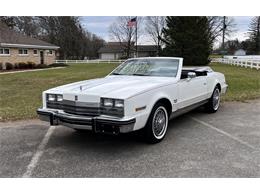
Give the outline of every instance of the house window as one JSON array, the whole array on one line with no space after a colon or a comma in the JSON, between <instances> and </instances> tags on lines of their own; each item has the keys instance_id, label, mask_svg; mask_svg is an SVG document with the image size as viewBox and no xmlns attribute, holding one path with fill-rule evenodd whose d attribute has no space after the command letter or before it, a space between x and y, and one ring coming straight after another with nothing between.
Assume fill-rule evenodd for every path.
<instances>
[{"instance_id":1,"label":"house window","mask_svg":"<svg viewBox=\"0 0 260 195\"><path fill-rule=\"evenodd\" d=\"M35 55L38 55L38 50L33 50L33 54Z\"/></svg>"},{"instance_id":2,"label":"house window","mask_svg":"<svg viewBox=\"0 0 260 195\"><path fill-rule=\"evenodd\" d=\"M53 50L49 50L48 54L51 55L53 55Z\"/></svg>"},{"instance_id":3,"label":"house window","mask_svg":"<svg viewBox=\"0 0 260 195\"><path fill-rule=\"evenodd\" d=\"M0 48L0 55L10 55L10 50L6 48Z\"/></svg>"},{"instance_id":4,"label":"house window","mask_svg":"<svg viewBox=\"0 0 260 195\"><path fill-rule=\"evenodd\" d=\"M28 55L28 50L26 49L19 49L19 55Z\"/></svg>"}]
</instances>

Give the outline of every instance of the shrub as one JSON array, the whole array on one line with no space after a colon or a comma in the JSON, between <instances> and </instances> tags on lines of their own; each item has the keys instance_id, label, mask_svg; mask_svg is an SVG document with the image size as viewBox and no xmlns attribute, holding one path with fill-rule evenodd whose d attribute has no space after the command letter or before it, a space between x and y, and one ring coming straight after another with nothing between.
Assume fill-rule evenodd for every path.
<instances>
[{"instance_id":1,"label":"shrub","mask_svg":"<svg viewBox=\"0 0 260 195\"><path fill-rule=\"evenodd\" d=\"M17 63L14 64L14 69L19 69L19 64Z\"/></svg>"},{"instance_id":2,"label":"shrub","mask_svg":"<svg viewBox=\"0 0 260 195\"><path fill-rule=\"evenodd\" d=\"M39 64L38 63L37 68L47 68L49 67L45 64Z\"/></svg>"},{"instance_id":3,"label":"shrub","mask_svg":"<svg viewBox=\"0 0 260 195\"><path fill-rule=\"evenodd\" d=\"M54 63L47 66L50 67L64 67L69 66L69 65L62 63Z\"/></svg>"},{"instance_id":4,"label":"shrub","mask_svg":"<svg viewBox=\"0 0 260 195\"><path fill-rule=\"evenodd\" d=\"M5 63L6 66L6 70L10 70L14 68L13 64L8 62Z\"/></svg>"},{"instance_id":5,"label":"shrub","mask_svg":"<svg viewBox=\"0 0 260 195\"><path fill-rule=\"evenodd\" d=\"M28 68L32 69L33 68L35 67L35 63L33 62L28 61L27 64Z\"/></svg>"},{"instance_id":6,"label":"shrub","mask_svg":"<svg viewBox=\"0 0 260 195\"><path fill-rule=\"evenodd\" d=\"M19 69L27 69L28 67L28 65L24 62L20 62L18 63Z\"/></svg>"}]
</instances>

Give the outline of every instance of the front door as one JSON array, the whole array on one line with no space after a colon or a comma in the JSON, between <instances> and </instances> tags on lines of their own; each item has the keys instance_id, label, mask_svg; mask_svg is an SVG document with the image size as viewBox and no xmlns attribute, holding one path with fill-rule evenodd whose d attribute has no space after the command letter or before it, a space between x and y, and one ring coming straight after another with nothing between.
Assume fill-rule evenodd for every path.
<instances>
[{"instance_id":1,"label":"front door","mask_svg":"<svg viewBox=\"0 0 260 195\"><path fill-rule=\"evenodd\" d=\"M179 101L178 107L179 109L184 107L192 105L205 99L207 90L206 80L206 76L196 76L195 78L189 79L181 79L178 83L178 90L179 98L178 103Z\"/></svg>"},{"instance_id":2,"label":"front door","mask_svg":"<svg viewBox=\"0 0 260 195\"><path fill-rule=\"evenodd\" d=\"M40 64L44 64L44 52L42 51L40 51Z\"/></svg>"}]
</instances>

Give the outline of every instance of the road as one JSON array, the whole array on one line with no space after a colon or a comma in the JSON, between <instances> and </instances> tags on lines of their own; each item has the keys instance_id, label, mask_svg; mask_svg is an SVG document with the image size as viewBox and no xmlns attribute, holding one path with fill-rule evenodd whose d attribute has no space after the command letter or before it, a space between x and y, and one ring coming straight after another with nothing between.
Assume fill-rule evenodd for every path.
<instances>
[{"instance_id":1,"label":"road","mask_svg":"<svg viewBox=\"0 0 260 195\"><path fill-rule=\"evenodd\" d=\"M132 134L118 136L96 135L89 133L78 133L71 129L64 127L49 127L47 123L36 120L0 123L0 177L260 177L260 100L255 100L247 103L231 102L222 104L220 110L214 114L207 114L199 109L172 120L169 124L169 128L165 139L159 144L151 145L144 143L138 135Z\"/></svg>"}]
</instances>

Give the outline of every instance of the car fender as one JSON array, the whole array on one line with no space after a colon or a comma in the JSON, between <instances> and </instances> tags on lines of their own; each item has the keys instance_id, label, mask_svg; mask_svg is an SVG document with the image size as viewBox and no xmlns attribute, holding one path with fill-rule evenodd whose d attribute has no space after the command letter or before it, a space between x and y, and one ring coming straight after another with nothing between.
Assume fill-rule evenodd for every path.
<instances>
[{"instance_id":1,"label":"car fender","mask_svg":"<svg viewBox=\"0 0 260 195\"><path fill-rule=\"evenodd\" d=\"M209 79L207 79L208 84L207 82L207 84L208 88L207 86L208 97L212 97L211 96L217 84L220 84L221 89L221 91L225 83L225 78L223 74L221 73L216 72L212 73L212 74Z\"/></svg>"},{"instance_id":2,"label":"car fender","mask_svg":"<svg viewBox=\"0 0 260 195\"><path fill-rule=\"evenodd\" d=\"M145 107L145 109L140 111L131 110L133 111L129 113L127 113L131 116L135 117L136 119L135 129L139 129L144 127L146 124L152 110L155 105L159 100L164 99L168 99L171 104L171 108L172 106L171 112L172 112L177 109L173 101L177 98L177 87L176 90L170 90L168 87L170 86L166 86L162 88L158 90L152 90L142 94L140 94L129 99L129 103L130 107L139 108ZM169 91L173 92L170 95ZM172 97L176 97L176 98L172 98Z\"/></svg>"}]
</instances>

